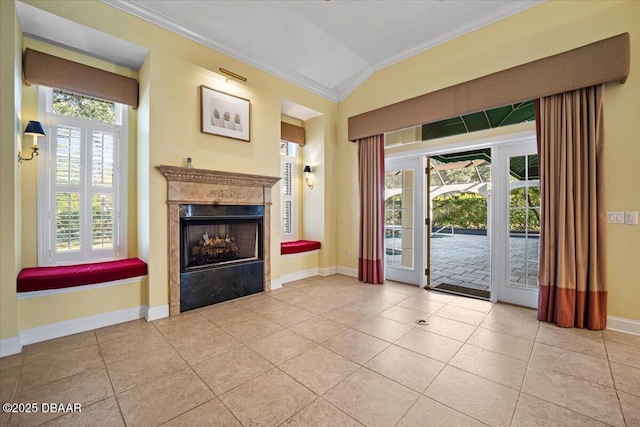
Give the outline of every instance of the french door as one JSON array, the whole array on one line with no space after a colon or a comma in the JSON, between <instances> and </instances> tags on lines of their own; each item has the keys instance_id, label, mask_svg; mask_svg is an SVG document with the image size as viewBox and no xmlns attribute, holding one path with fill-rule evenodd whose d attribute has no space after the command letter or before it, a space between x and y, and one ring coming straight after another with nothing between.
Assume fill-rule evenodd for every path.
<instances>
[{"instance_id":1,"label":"french door","mask_svg":"<svg viewBox=\"0 0 640 427\"><path fill-rule=\"evenodd\" d=\"M385 159L385 229L384 241L385 277L390 280L424 286L423 241L419 236L424 236L424 218L423 214L424 198L424 164L422 157L407 159Z\"/></svg>"},{"instance_id":2,"label":"french door","mask_svg":"<svg viewBox=\"0 0 640 427\"><path fill-rule=\"evenodd\" d=\"M487 299L491 296L491 211L492 162L490 148L442 153L425 157L428 165L427 184L427 201L426 212L430 223L425 236L427 243L428 286L434 290Z\"/></svg>"},{"instance_id":3,"label":"french door","mask_svg":"<svg viewBox=\"0 0 640 427\"><path fill-rule=\"evenodd\" d=\"M499 225L494 228L493 239L495 251L492 266L495 273L497 294L494 299L519 305L536 308L538 300L538 285L537 276L538 272L540 225L540 188L538 159L535 138L518 144L500 145L493 149L494 173L493 190L494 196L494 224Z\"/></svg>"},{"instance_id":4,"label":"french door","mask_svg":"<svg viewBox=\"0 0 640 427\"><path fill-rule=\"evenodd\" d=\"M537 307L538 293L537 275L538 269L540 221L540 188L535 137L516 142L499 144L479 150L399 159L387 158L385 176L385 270L387 279L424 286L428 284L432 289L459 293L531 307ZM451 204L447 197L439 201L439 196L462 194L456 204L463 206L462 213L451 218L438 217L438 207ZM483 292L461 292L450 287L461 287L484 292L489 296L479 295ZM473 225L467 226L458 224L461 218ZM453 162L460 155L466 156L464 161ZM429 174L424 174L427 163ZM475 173L466 173L470 167Z\"/></svg>"}]
</instances>

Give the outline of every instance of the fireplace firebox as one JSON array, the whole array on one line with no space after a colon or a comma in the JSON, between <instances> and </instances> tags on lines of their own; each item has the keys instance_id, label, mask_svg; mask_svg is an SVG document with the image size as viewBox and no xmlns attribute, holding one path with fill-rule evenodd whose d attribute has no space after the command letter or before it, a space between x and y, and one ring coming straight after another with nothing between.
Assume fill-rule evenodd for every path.
<instances>
[{"instance_id":1,"label":"fireplace firebox","mask_svg":"<svg viewBox=\"0 0 640 427\"><path fill-rule=\"evenodd\" d=\"M263 245L263 226L264 210L263 206L205 205L180 205L180 308L182 312L263 291L264 272Z\"/></svg>"}]
</instances>

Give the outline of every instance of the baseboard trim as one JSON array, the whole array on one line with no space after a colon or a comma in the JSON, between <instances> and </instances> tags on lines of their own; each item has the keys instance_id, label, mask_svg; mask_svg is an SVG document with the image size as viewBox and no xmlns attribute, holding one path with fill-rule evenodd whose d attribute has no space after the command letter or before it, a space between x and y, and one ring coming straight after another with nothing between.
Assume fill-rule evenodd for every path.
<instances>
[{"instance_id":1,"label":"baseboard trim","mask_svg":"<svg viewBox=\"0 0 640 427\"><path fill-rule=\"evenodd\" d=\"M145 317L147 321L151 321L169 317L169 306L170 305L166 304L161 306L153 307L148 308L147 312Z\"/></svg>"},{"instance_id":2,"label":"baseboard trim","mask_svg":"<svg viewBox=\"0 0 640 427\"><path fill-rule=\"evenodd\" d=\"M357 269L350 268L341 266L337 266L337 273L340 274L353 277L358 277L358 273Z\"/></svg>"},{"instance_id":3,"label":"baseboard trim","mask_svg":"<svg viewBox=\"0 0 640 427\"><path fill-rule=\"evenodd\" d=\"M146 317L148 310L147 305L143 306L138 306L92 316L55 323L22 330L18 334L19 340L22 345L26 345L57 338L121 323Z\"/></svg>"},{"instance_id":4,"label":"baseboard trim","mask_svg":"<svg viewBox=\"0 0 640 427\"><path fill-rule=\"evenodd\" d=\"M337 273L337 267L335 266L330 266L332 267L320 268L319 271L319 275L322 276L329 276Z\"/></svg>"},{"instance_id":5,"label":"baseboard trim","mask_svg":"<svg viewBox=\"0 0 640 427\"><path fill-rule=\"evenodd\" d=\"M18 337L18 336L0 340L0 357L8 356L20 353L22 350L22 345Z\"/></svg>"},{"instance_id":6,"label":"baseboard trim","mask_svg":"<svg viewBox=\"0 0 640 427\"><path fill-rule=\"evenodd\" d=\"M607 316L607 329L609 330L621 332L640 336L640 321L631 319L622 318L614 316Z\"/></svg>"},{"instance_id":7,"label":"baseboard trim","mask_svg":"<svg viewBox=\"0 0 640 427\"><path fill-rule=\"evenodd\" d=\"M319 273L319 269L316 267L309 269L295 272L287 274L281 276L279 280L283 286L286 283L292 282L297 280L301 280L310 277L317 276Z\"/></svg>"},{"instance_id":8,"label":"baseboard trim","mask_svg":"<svg viewBox=\"0 0 640 427\"><path fill-rule=\"evenodd\" d=\"M270 284L270 288L272 291L283 287L283 284L282 279L272 279Z\"/></svg>"}]
</instances>

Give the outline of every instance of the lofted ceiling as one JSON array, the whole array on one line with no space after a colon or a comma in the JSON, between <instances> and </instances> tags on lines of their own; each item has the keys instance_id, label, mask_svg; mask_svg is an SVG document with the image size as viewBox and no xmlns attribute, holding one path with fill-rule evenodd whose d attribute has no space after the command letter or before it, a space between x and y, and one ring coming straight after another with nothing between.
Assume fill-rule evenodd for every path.
<instances>
[{"instance_id":1,"label":"lofted ceiling","mask_svg":"<svg viewBox=\"0 0 640 427\"><path fill-rule=\"evenodd\" d=\"M533 6L544 0L331 0L309 0L305 1L273 0L100 0L105 3L191 39L335 102L340 102L377 70ZM27 35L133 69L138 70L148 53L147 49L18 1L17 8L23 31Z\"/></svg>"},{"instance_id":2,"label":"lofted ceiling","mask_svg":"<svg viewBox=\"0 0 640 427\"><path fill-rule=\"evenodd\" d=\"M338 0L329 1L317 0L301 1L275 0L230 1L156 0L101 0L105 3L175 32L311 91L333 101L341 101L375 71L442 43L538 4L543 0L438 0L418 1L394 0L360 1Z\"/></svg>"}]
</instances>

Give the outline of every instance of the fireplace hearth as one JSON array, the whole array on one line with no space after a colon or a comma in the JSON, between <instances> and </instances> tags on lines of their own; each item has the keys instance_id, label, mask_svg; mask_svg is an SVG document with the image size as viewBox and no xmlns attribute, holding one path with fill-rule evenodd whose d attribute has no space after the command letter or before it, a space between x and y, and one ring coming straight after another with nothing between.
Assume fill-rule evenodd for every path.
<instances>
[{"instance_id":1,"label":"fireplace hearth","mask_svg":"<svg viewBox=\"0 0 640 427\"><path fill-rule=\"evenodd\" d=\"M169 231L169 311L171 316L196 308L263 291L270 291L270 246L271 188L281 178L192 168L161 165L156 167L168 181L167 196Z\"/></svg>"}]
</instances>

